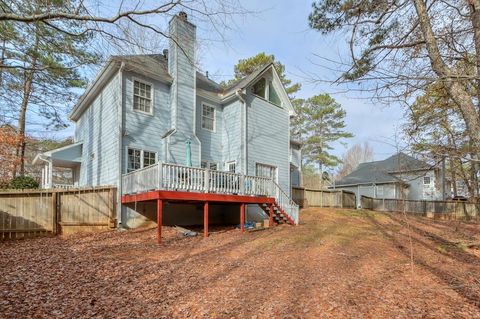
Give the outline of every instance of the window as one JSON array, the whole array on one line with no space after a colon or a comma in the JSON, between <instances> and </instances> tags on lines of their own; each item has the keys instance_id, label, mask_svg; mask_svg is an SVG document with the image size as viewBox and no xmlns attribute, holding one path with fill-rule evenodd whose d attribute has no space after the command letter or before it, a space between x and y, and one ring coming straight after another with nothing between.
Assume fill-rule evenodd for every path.
<instances>
[{"instance_id":1,"label":"window","mask_svg":"<svg viewBox=\"0 0 480 319\"><path fill-rule=\"evenodd\" d=\"M130 172L141 168L141 152L140 150L132 149L128 149L128 159L127 172Z\"/></svg>"},{"instance_id":2,"label":"window","mask_svg":"<svg viewBox=\"0 0 480 319\"><path fill-rule=\"evenodd\" d=\"M226 171L234 173L236 173L236 162L234 161L230 161L232 162L227 162L226 165Z\"/></svg>"},{"instance_id":3,"label":"window","mask_svg":"<svg viewBox=\"0 0 480 319\"><path fill-rule=\"evenodd\" d=\"M134 83L134 93L133 108L134 110L147 113L152 114L152 89L151 85L135 80Z\"/></svg>"},{"instance_id":4,"label":"window","mask_svg":"<svg viewBox=\"0 0 480 319\"><path fill-rule=\"evenodd\" d=\"M257 163L256 166L256 176L271 178L275 181L277 181L277 168L274 166L263 164Z\"/></svg>"},{"instance_id":5,"label":"window","mask_svg":"<svg viewBox=\"0 0 480 319\"><path fill-rule=\"evenodd\" d=\"M201 168L209 168L210 170L214 170L216 171L218 167L217 164L218 163L206 161L201 161Z\"/></svg>"},{"instance_id":6,"label":"window","mask_svg":"<svg viewBox=\"0 0 480 319\"><path fill-rule=\"evenodd\" d=\"M426 185L430 185L431 181L431 178L429 176L425 176L423 179L423 184Z\"/></svg>"},{"instance_id":7,"label":"window","mask_svg":"<svg viewBox=\"0 0 480 319\"><path fill-rule=\"evenodd\" d=\"M156 160L156 154L155 152L143 151L143 167L147 167L151 165L155 164Z\"/></svg>"},{"instance_id":8,"label":"window","mask_svg":"<svg viewBox=\"0 0 480 319\"><path fill-rule=\"evenodd\" d=\"M202 128L211 131L215 131L215 108L212 106L206 104L202 104Z\"/></svg>"},{"instance_id":9,"label":"window","mask_svg":"<svg viewBox=\"0 0 480 319\"><path fill-rule=\"evenodd\" d=\"M270 82L269 85L269 95L268 100L272 103L278 106L282 105L279 97L276 91L273 86L273 82Z\"/></svg>"},{"instance_id":10,"label":"window","mask_svg":"<svg viewBox=\"0 0 480 319\"><path fill-rule=\"evenodd\" d=\"M263 98L265 98L266 81L265 78L263 78L258 81L258 82L254 84L253 88L253 92L254 94Z\"/></svg>"},{"instance_id":11,"label":"window","mask_svg":"<svg viewBox=\"0 0 480 319\"><path fill-rule=\"evenodd\" d=\"M156 163L156 152L145 151L138 149L128 148L127 168L127 172L131 172L142 168L147 167Z\"/></svg>"}]
</instances>

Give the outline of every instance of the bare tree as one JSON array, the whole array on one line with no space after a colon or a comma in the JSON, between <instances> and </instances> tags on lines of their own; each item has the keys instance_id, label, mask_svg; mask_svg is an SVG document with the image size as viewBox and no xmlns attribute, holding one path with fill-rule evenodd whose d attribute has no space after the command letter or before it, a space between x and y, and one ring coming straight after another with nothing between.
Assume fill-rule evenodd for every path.
<instances>
[{"instance_id":1,"label":"bare tree","mask_svg":"<svg viewBox=\"0 0 480 319\"><path fill-rule=\"evenodd\" d=\"M349 148L346 152L342 157L342 163L337 171L336 178L342 178L349 174L361 163L373 161L374 157L373 149L367 141L363 144L356 144Z\"/></svg>"},{"instance_id":2,"label":"bare tree","mask_svg":"<svg viewBox=\"0 0 480 319\"><path fill-rule=\"evenodd\" d=\"M0 41L1 45L0 64L0 101L2 117L7 118L9 123L15 123L20 138L15 153L20 159L19 167L14 167L14 174L24 175L24 168L27 126L32 120L41 118L40 124L54 128L60 128L65 126L64 118L78 95L78 88L85 88L86 80L84 75L85 67L99 64L105 55L113 53L149 53L158 52L163 40L171 38L166 31L168 20L179 11L187 11L192 18L211 30L208 34L214 34L223 39L224 30L231 27L231 16L246 12L237 0L220 1L186 0L145 2L139 0L121 1L117 3L117 7L106 11L101 2L77 0L68 1L24 0L0 1Z\"/></svg>"}]
</instances>

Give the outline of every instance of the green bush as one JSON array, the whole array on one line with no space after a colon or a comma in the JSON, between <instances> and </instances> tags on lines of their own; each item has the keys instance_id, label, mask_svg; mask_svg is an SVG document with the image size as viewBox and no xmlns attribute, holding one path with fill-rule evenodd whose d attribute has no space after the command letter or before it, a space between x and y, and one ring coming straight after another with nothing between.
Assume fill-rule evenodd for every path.
<instances>
[{"instance_id":1,"label":"green bush","mask_svg":"<svg viewBox=\"0 0 480 319\"><path fill-rule=\"evenodd\" d=\"M21 176L12 179L9 184L9 188L14 189L34 189L39 188L39 184L34 178L27 176Z\"/></svg>"}]
</instances>

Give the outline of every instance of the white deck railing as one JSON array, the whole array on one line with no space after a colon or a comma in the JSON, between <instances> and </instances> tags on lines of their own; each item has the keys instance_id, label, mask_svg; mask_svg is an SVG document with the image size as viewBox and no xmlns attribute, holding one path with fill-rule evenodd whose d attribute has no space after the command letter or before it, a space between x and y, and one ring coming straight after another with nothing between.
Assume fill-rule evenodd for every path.
<instances>
[{"instance_id":1,"label":"white deck railing","mask_svg":"<svg viewBox=\"0 0 480 319\"><path fill-rule=\"evenodd\" d=\"M274 197L278 206L297 224L298 224L298 207L279 186L272 179L264 177L252 176L240 174L179 165L159 162L153 165L123 175L122 180L122 194L131 194L154 190L168 190L213 193Z\"/></svg>"}]
</instances>

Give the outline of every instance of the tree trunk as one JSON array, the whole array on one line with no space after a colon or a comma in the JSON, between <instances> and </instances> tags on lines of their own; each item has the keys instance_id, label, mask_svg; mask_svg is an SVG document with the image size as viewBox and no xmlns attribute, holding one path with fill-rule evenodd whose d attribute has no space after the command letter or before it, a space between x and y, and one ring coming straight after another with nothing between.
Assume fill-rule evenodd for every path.
<instances>
[{"instance_id":1,"label":"tree trunk","mask_svg":"<svg viewBox=\"0 0 480 319\"><path fill-rule=\"evenodd\" d=\"M19 159L20 165L20 169L19 173L21 177L25 175L25 160L26 138L25 134L26 128L26 115L30 98L32 92L34 75L35 75L37 63L37 53L39 42L39 37L38 30L36 27L35 39L35 43L32 49L33 54L31 62L30 69L25 71L24 81L23 86L23 94L22 101L19 113L17 132L18 132L19 142L16 149L16 155ZM17 165L14 166L13 177L17 176Z\"/></svg>"},{"instance_id":2,"label":"tree trunk","mask_svg":"<svg viewBox=\"0 0 480 319\"><path fill-rule=\"evenodd\" d=\"M414 0L415 6L419 21L420 26L425 42L432 69L438 77L444 81L444 86L452 99L458 107L461 114L466 124L468 132L477 148L480 146L480 118L477 109L472 100L472 96L466 91L465 87L455 80L455 74L445 63L442 58L435 35L433 31L431 23L424 0Z\"/></svg>"}]
</instances>

